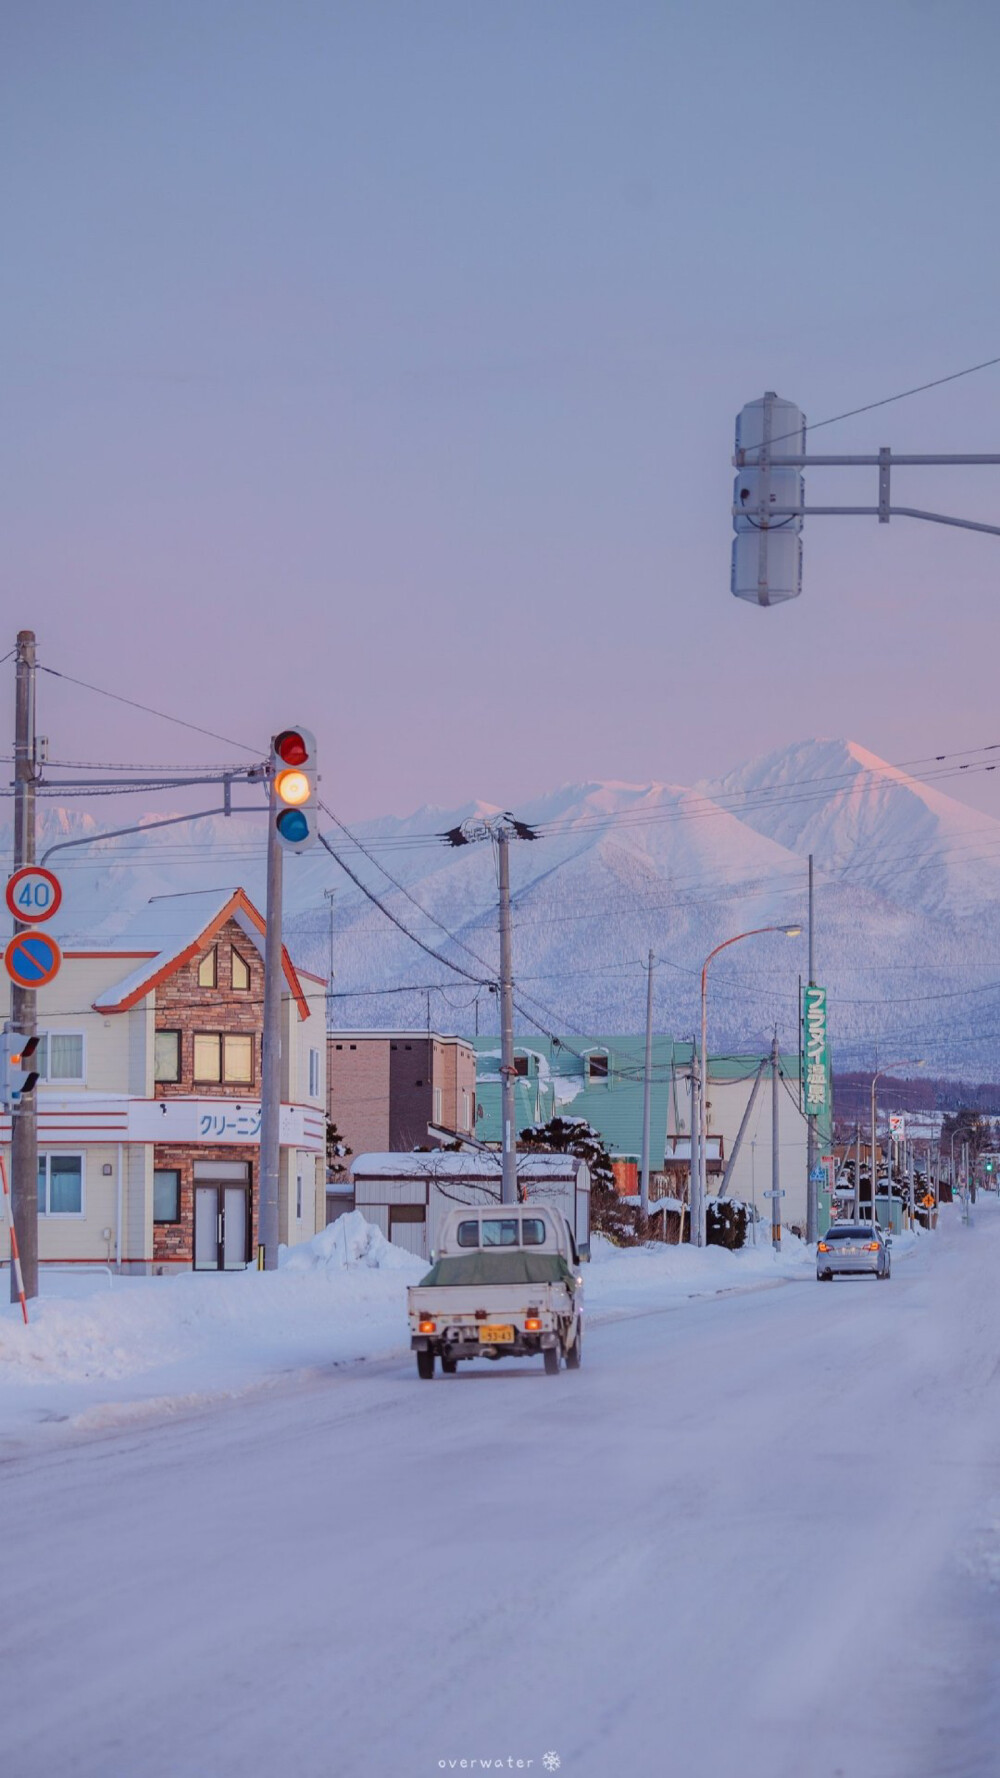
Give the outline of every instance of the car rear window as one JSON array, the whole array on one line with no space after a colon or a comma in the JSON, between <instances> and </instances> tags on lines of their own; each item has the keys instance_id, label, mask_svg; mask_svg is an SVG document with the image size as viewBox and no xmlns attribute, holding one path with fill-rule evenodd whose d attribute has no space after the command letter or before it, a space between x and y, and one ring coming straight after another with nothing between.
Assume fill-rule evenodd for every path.
<instances>
[{"instance_id":1,"label":"car rear window","mask_svg":"<svg viewBox=\"0 0 1000 1778\"><path fill-rule=\"evenodd\" d=\"M856 1227L845 1227L843 1228L831 1228L826 1237L827 1241L836 1240L848 1241L861 1240L870 1240L872 1237L869 1229Z\"/></svg>"},{"instance_id":2,"label":"car rear window","mask_svg":"<svg viewBox=\"0 0 1000 1778\"><path fill-rule=\"evenodd\" d=\"M509 1247L518 1245L518 1218L483 1218L481 1225L481 1243L483 1247Z\"/></svg>"}]
</instances>

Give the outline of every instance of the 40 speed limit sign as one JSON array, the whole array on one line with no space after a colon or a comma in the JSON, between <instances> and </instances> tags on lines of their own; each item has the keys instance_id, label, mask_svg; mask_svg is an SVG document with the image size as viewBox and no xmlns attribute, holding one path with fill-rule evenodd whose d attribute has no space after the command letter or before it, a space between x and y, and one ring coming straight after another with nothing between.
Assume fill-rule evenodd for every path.
<instances>
[{"instance_id":1,"label":"40 speed limit sign","mask_svg":"<svg viewBox=\"0 0 1000 1778\"><path fill-rule=\"evenodd\" d=\"M5 898L8 909L17 920L27 924L42 923L55 915L62 901L62 887L55 874L42 866L29 865L21 868L10 877L6 886Z\"/></svg>"}]
</instances>

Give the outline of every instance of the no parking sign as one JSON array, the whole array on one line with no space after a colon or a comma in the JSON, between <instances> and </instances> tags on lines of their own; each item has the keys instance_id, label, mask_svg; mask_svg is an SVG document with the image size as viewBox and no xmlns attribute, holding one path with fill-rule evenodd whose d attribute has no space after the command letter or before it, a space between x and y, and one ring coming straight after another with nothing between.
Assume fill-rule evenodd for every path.
<instances>
[{"instance_id":1,"label":"no parking sign","mask_svg":"<svg viewBox=\"0 0 1000 1778\"><path fill-rule=\"evenodd\" d=\"M31 989L44 986L58 974L62 960L60 948L56 941L46 933L35 931L23 931L16 934L7 945L4 956L5 968L12 981L22 988Z\"/></svg>"}]
</instances>

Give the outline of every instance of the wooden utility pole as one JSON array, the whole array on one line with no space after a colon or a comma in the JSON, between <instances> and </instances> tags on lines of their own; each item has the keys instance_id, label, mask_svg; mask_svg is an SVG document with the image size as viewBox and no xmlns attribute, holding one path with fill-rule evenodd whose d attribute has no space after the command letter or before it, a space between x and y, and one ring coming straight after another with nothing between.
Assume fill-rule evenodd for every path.
<instances>
[{"instance_id":1,"label":"wooden utility pole","mask_svg":"<svg viewBox=\"0 0 1000 1778\"><path fill-rule=\"evenodd\" d=\"M14 762L14 870L36 862L36 832L35 661L36 639L33 631L20 631L17 636ZM12 1214L20 1255L25 1296L30 1299L38 1295L38 1185L37 1124L34 1092L25 1092L12 1113ZM37 990L11 983L11 1028L30 1038L37 1030ZM14 1266L11 1270L11 1302L18 1301ZM15 933L26 929L23 922L14 920Z\"/></svg>"}]
</instances>

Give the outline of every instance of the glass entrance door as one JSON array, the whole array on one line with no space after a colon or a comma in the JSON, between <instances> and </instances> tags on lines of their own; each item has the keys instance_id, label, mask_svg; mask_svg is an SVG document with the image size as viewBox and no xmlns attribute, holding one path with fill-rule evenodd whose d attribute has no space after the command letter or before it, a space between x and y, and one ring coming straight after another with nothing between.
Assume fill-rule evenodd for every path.
<instances>
[{"instance_id":1,"label":"glass entrance door","mask_svg":"<svg viewBox=\"0 0 1000 1778\"><path fill-rule=\"evenodd\" d=\"M194 1270L244 1269L248 1261L250 1232L250 1168L248 1163L205 1160L194 1163Z\"/></svg>"},{"instance_id":2,"label":"glass entrance door","mask_svg":"<svg viewBox=\"0 0 1000 1778\"><path fill-rule=\"evenodd\" d=\"M218 1187L206 1185L195 1185L194 1247L194 1270L217 1270L219 1266L220 1239L221 1235Z\"/></svg>"},{"instance_id":3,"label":"glass entrance door","mask_svg":"<svg viewBox=\"0 0 1000 1778\"><path fill-rule=\"evenodd\" d=\"M224 1269L243 1269L247 1262L247 1193L245 1187L228 1185L223 1190L223 1251L222 1264Z\"/></svg>"}]
</instances>

